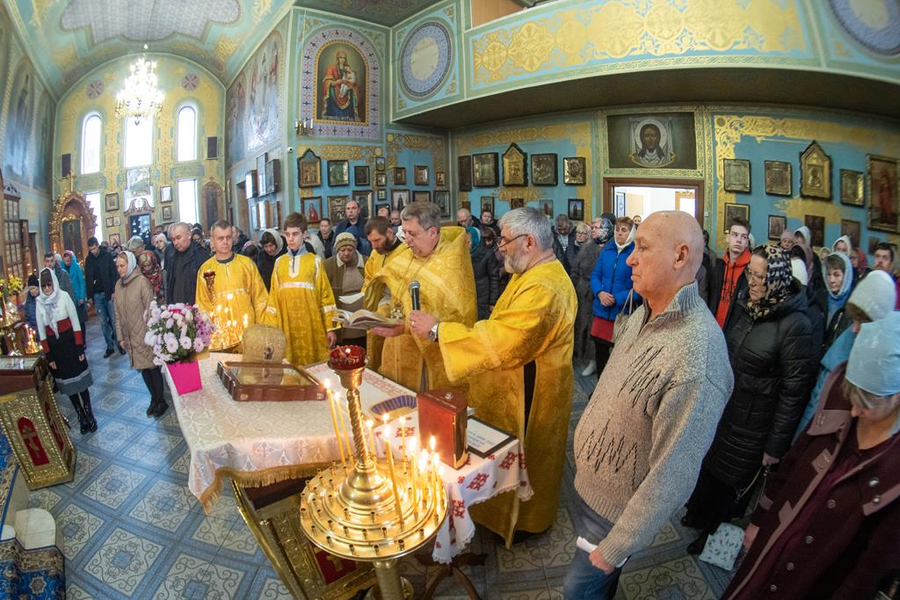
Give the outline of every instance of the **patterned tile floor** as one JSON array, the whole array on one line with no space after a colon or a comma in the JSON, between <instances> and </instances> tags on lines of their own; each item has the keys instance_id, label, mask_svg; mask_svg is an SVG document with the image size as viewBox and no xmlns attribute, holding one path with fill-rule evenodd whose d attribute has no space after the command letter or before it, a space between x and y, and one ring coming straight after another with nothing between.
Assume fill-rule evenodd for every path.
<instances>
[{"instance_id":1,"label":"patterned tile floor","mask_svg":"<svg viewBox=\"0 0 900 600\"><path fill-rule=\"evenodd\" d=\"M101 358L105 348L96 318L88 324L88 356L95 382L91 390L99 431L82 436L75 429L71 434L79 454L74 482L30 493L30 504L52 512L62 533L69 599L103 599L278 600L290 598L236 510L233 500L226 491L210 515L206 515L187 487L188 451L172 409L161 419L149 419L143 414L150 399L139 374L129 368L127 357ZM485 566L464 568L483 599L521 600L562 598L562 580L575 550L575 533L568 505L573 498L571 436L557 524L549 531L507 551L493 534L479 530L469 549L487 554ZM727 584L730 574L686 555L685 547L694 537L673 518L659 533L650 548L630 560L621 579L617 599L715 599ZM577 376L570 437L597 379ZM400 569L420 593L424 589L429 570L408 559ZM437 598L450 599L467 597L453 579L446 579L438 589ZM67 397L59 397L58 404L71 423L78 423Z\"/></svg>"}]
</instances>

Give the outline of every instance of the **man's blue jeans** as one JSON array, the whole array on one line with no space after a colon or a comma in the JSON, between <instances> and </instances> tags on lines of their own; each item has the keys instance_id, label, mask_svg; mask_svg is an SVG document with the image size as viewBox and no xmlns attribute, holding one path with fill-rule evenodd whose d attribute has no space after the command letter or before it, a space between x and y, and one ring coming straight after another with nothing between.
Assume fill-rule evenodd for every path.
<instances>
[{"instance_id":1,"label":"man's blue jeans","mask_svg":"<svg viewBox=\"0 0 900 600\"><path fill-rule=\"evenodd\" d=\"M602 570L594 566L590 561L588 552L577 548L564 581L564 600L597 600L606 599L611 600L615 595L617 589L621 568L616 568L609 576ZM575 517L576 521L576 531L589 542L596 544L607 536L613 524L596 514L582 499L578 497Z\"/></svg>"},{"instance_id":2,"label":"man's blue jeans","mask_svg":"<svg viewBox=\"0 0 900 600\"><path fill-rule=\"evenodd\" d=\"M108 350L115 350L117 345L113 301L106 298L105 292L98 292L93 295L94 308L100 318L102 330Z\"/></svg>"}]
</instances>

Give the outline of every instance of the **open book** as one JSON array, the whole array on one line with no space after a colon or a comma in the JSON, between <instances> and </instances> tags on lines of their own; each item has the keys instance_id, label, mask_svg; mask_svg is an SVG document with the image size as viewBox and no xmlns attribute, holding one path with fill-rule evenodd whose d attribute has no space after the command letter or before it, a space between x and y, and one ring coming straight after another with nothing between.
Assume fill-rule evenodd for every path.
<instances>
[{"instance_id":1,"label":"open book","mask_svg":"<svg viewBox=\"0 0 900 600\"><path fill-rule=\"evenodd\" d=\"M393 319L385 317L377 313L361 309L351 313L347 311L338 309L336 319L342 326L347 328L368 330L378 327L391 327L400 325L404 322L399 319Z\"/></svg>"}]
</instances>

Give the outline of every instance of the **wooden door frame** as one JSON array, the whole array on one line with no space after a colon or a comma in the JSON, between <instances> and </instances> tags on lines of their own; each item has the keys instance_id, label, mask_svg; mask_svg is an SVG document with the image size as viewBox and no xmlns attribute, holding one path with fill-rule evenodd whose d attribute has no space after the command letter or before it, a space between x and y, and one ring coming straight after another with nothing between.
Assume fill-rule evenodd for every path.
<instances>
[{"instance_id":1,"label":"wooden door frame","mask_svg":"<svg viewBox=\"0 0 900 600\"><path fill-rule=\"evenodd\" d=\"M657 187L679 189L690 188L695 189L695 217L703 229L704 225L705 206L704 197L704 179L668 179L621 177L603 177L602 212L614 213L613 206L613 200L614 188L618 186L647 187Z\"/></svg>"}]
</instances>

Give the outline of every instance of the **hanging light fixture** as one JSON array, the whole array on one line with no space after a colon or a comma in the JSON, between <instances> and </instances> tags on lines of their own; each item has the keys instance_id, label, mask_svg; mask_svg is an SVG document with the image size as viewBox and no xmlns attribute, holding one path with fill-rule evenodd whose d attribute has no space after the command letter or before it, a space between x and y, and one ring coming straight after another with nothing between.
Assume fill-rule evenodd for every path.
<instances>
[{"instance_id":1,"label":"hanging light fixture","mask_svg":"<svg viewBox=\"0 0 900 600\"><path fill-rule=\"evenodd\" d=\"M123 88L116 94L116 118L133 118L136 124L143 118L154 116L161 111L164 94L157 88L158 80L155 72L157 63L146 59L145 55L141 55L130 67L130 74L125 80ZM143 50L147 49L146 43Z\"/></svg>"}]
</instances>

